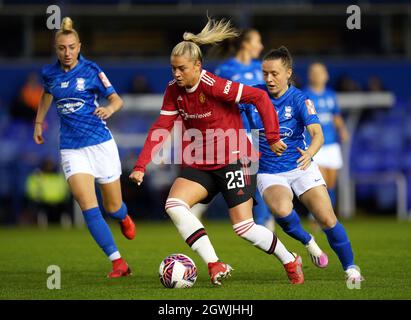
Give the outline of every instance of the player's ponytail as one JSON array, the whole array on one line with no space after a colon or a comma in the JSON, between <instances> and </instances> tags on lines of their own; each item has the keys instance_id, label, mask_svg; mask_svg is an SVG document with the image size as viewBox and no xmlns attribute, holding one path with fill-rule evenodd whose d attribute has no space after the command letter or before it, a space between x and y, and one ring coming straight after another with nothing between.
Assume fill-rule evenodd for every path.
<instances>
[{"instance_id":1,"label":"player's ponytail","mask_svg":"<svg viewBox=\"0 0 411 320\"><path fill-rule=\"evenodd\" d=\"M293 60L291 55L288 49L284 46L280 46L279 48L275 49L273 49L266 54L263 58L263 61L280 59L286 69L293 69Z\"/></svg>"},{"instance_id":2,"label":"player's ponytail","mask_svg":"<svg viewBox=\"0 0 411 320\"><path fill-rule=\"evenodd\" d=\"M80 40L77 32L73 27L73 20L69 17L64 17L62 21L60 29L56 32L55 38L60 37L58 36L63 35L74 34L78 41L79 40Z\"/></svg>"},{"instance_id":3,"label":"player's ponytail","mask_svg":"<svg viewBox=\"0 0 411 320\"><path fill-rule=\"evenodd\" d=\"M194 34L190 32L185 32L183 36L184 41L177 44L173 49L171 55L174 56L188 55L189 58L194 61L202 61L202 53L199 46L205 44L210 44L214 45L226 39L227 39L239 36L239 33L236 29L232 27L231 22L223 19L218 21L208 18L208 21L206 25L199 34Z\"/></svg>"}]
</instances>

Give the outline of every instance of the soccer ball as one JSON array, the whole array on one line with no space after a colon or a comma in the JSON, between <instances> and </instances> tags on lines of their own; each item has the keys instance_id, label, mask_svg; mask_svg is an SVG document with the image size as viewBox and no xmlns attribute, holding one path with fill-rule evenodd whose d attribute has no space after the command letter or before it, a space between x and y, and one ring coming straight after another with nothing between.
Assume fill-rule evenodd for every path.
<instances>
[{"instance_id":1,"label":"soccer ball","mask_svg":"<svg viewBox=\"0 0 411 320\"><path fill-rule=\"evenodd\" d=\"M193 286L197 278L197 269L193 260L184 254L179 253L177 254L173 254L165 258L161 263L159 269L159 275L161 283L167 288L189 288Z\"/></svg>"}]
</instances>

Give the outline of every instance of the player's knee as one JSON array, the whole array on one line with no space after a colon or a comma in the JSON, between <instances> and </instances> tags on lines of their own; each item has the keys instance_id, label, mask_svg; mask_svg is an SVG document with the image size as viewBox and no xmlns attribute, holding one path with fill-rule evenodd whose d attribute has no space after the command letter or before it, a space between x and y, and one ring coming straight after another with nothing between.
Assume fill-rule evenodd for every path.
<instances>
[{"instance_id":1,"label":"player's knee","mask_svg":"<svg viewBox=\"0 0 411 320\"><path fill-rule=\"evenodd\" d=\"M320 222L322 228L328 229L332 228L336 225L337 221L337 219L334 213L330 213L319 221L319 224Z\"/></svg>"},{"instance_id":2,"label":"player's knee","mask_svg":"<svg viewBox=\"0 0 411 320\"><path fill-rule=\"evenodd\" d=\"M273 212L276 217L283 217L288 216L291 212L293 208L292 205L292 203L280 203L275 207Z\"/></svg>"},{"instance_id":3,"label":"player's knee","mask_svg":"<svg viewBox=\"0 0 411 320\"><path fill-rule=\"evenodd\" d=\"M109 201L105 201L103 202L103 206L106 212L108 213L112 213L116 212L121 209L123 202L121 201L111 200Z\"/></svg>"}]
</instances>

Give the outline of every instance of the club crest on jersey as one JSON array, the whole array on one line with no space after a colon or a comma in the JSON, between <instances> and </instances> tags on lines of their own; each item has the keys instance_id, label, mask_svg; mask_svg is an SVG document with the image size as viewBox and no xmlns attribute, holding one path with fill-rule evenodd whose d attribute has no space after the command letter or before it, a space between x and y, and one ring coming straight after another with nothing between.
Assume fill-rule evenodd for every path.
<instances>
[{"instance_id":1,"label":"club crest on jersey","mask_svg":"<svg viewBox=\"0 0 411 320\"><path fill-rule=\"evenodd\" d=\"M287 119L291 119L292 117L292 107L290 106L285 106L285 110L284 117Z\"/></svg>"},{"instance_id":2,"label":"club crest on jersey","mask_svg":"<svg viewBox=\"0 0 411 320\"><path fill-rule=\"evenodd\" d=\"M67 82L62 82L61 84L61 88L67 88L69 85L69 81L65 81Z\"/></svg>"},{"instance_id":3,"label":"club crest on jersey","mask_svg":"<svg viewBox=\"0 0 411 320\"><path fill-rule=\"evenodd\" d=\"M83 78L77 78L76 81L77 79L76 90L79 91L84 91L85 89L85 79Z\"/></svg>"},{"instance_id":4,"label":"club crest on jersey","mask_svg":"<svg viewBox=\"0 0 411 320\"><path fill-rule=\"evenodd\" d=\"M314 115L316 114L316 110L314 106L314 102L313 104L312 100L308 99L306 101L305 99L305 104L307 108L309 116L310 115Z\"/></svg>"},{"instance_id":5,"label":"club crest on jersey","mask_svg":"<svg viewBox=\"0 0 411 320\"><path fill-rule=\"evenodd\" d=\"M204 94L204 93L201 92L199 96L199 100L201 104L204 104L206 100L206 98Z\"/></svg>"}]
</instances>

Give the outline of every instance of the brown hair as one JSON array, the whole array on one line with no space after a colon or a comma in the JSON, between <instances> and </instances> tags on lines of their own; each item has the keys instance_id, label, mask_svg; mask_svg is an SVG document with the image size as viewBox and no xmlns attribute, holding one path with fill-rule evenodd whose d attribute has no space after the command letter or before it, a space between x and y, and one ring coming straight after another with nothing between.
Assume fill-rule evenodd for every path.
<instances>
[{"instance_id":1,"label":"brown hair","mask_svg":"<svg viewBox=\"0 0 411 320\"><path fill-rule=\"evenodd\" d=\"M280 59L285 67L288 69L293 69L293 60L291 55L288 49L284 46L280 46L279 48L275 49L273 49L266 54L263 58L263 61Z\"/></svg>"}]
</instances>

